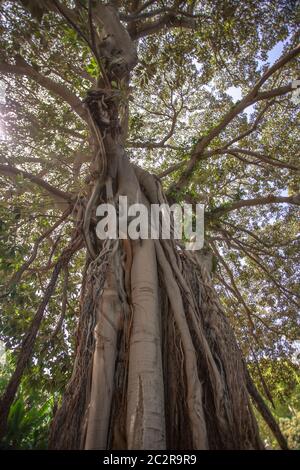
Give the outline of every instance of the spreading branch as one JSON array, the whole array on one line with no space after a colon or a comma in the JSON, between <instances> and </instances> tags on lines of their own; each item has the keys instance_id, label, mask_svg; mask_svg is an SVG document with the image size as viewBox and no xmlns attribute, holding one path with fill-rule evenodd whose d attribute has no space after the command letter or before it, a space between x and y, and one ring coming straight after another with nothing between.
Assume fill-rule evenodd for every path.
<instances>
[{"instance_id":1,"label":"spreading branch","mask_svg":"<svg viewBox=\"0 0 300 470\"><path fill-rule=\"evenodd\" d=\"M146 148L150 149L159 148L171 148L178 149L178 147L174 147L171 145L165 145L168 140L173 136L175 129L178 116L182 108L181 107L179 111L174 111L174 113L172 119L170 128L166 135L159 141L157 142L150 142L152 141L144 142L128 142L125 147L134 148Z\"/></svg>"},{"instance_id":2,"label":"spreading branch","mask_svg":"<svg viewBox=\"0 0 300 470\"><path fill-rule=\"evenodd\" d=\"M248 107L260 101L270 99L277 96L281 96L293 90L293 86L292 83L278 88L264 91L259 91L261 87L272 75L300 53L300 45L299 45L283 56L271 67L266 71L245 97L230 109L216 126L211 129L208 133L200 137L192 152L190 159L185 170L180 177L178 181L172 184L169 190L169 194L179 191L187 184L191 177L198 161L202 158L204 151L207 147L228 125L236 117Z\"/></svg>"},{"instance_id":3,"label":"spreading branch","mask_svg":"<svg viewBox=\"0 0 300 470\"><path fill-rule=\"evenodd\" d=\"M189 17L180 13L178 14L174 11L164 14L155 21L148 21L144 23L131 34L132 39L136 40L159 32L165 28L173 28L178 27L186 29L195 30L198 24L197 19L193 17Z\"/></svg>"},{"instance_id":4,"label":"spreading branch","mask_svg":"<svg viewBox=\"0 0 300 470\"><path fill-rule=\"evenodd\" d=\"M300 167L294 165L287 162L282 161L273 157L263 154L259 152L246 149L238 147L234 147L232 148L228 148L216 150L214 153L217 154L230 154L234 156L239 159L241 159L239 154L243 154L247 156L253 157L257 160L249 160L243 159L246 163L251 164L257 165L259 162L263 162L278 168L289 169L293 171L300 172Z\"/></svg>"},{"instance_id":5,"label":"spreading branch","mask_svg":"<svg viewBox=\"0 0 300 470\"><path fill-rule=\"evenodd\" d=\"M14 179L21 176L26 179L30 181L46 191L56 202L67 202L71 204L73 203L73 198L71 194L63 191L51 185L45 181L41 178L37 176L15 167L11 165L4 165L0 164L0 175L8 176Z\"/></svg>"},{"instance_id":6,"label":"spreading branch","mask_svg":"<svg viewBox=\"0 0 300 470\"><path fill-rule=\"evenodd\" d=\"M219 216L232 211L240 209L244 207L252 207L262 205L278 203L286 203L294 205L300 205L300 194L296 195L290 196L281 196L269 195L264 197L260 197L246 200L240 200L235 202L230 205L226 206L222 206L214 209L208 214L208 217L212 217Z\"/></svg>"},{"instance_id":7,"label":"spreading branch","mask_svg":"<svg viewBox=\"0 0 300 470\"><path fill-rule=\"evenodd\" d=\"M245 365L245 371L247 383L247 387L248 391L254 402L255 406L265 421L276 438L276 439L280 446L282 450L287 450L288 448L287 442L271 412L262 398L259 393Z\"/></svg>"},{"instance_id":8,"label":"spreading branch","mask_svg":"<svg viewBox=\"0 0 300 470\"><path fill-rule=\"evenodd\" d=\"M86 111L82 104L81 100L72 92L64 85L56 82L48 77L44 76L29 64L22 58L20 58L17 63L13 65L4 62L0 63L0 74L11 74L15 75L24 76L30 78L47 90L52 93L59 97L67 103L68 103L74 112L81 118L86 121L87 119Z\"/></svg>"},{"instance_id":9,"label":"spreading branch","mask_svg":"<svg viewBox=\"0 0 300 470\"><path fill-rule=\"evenodd\" d=\"M37 238L34 244L32 252L29 258L22 265L12 276L8 283L7 288L7 292L4 294L0 294L0 298L9 295L12 288L14 286L21 280L23 274L32 264L35 260L37 256L39 247L42 242L51 235L51 233L61 225L67 218L71 211L70 207L50 228Z\"/></svg>"}]
</instances>

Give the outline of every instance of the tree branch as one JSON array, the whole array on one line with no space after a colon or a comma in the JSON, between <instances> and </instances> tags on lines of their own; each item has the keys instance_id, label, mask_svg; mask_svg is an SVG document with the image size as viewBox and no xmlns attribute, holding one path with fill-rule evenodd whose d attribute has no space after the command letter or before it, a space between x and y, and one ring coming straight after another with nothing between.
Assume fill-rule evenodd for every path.
<instances>
[{"instance_id":1,"label":"tree branch","mask_svg":"<svg viewBox=\"0 0 300 470\"><path fill-rule=\"evenodd\" d=\"M266 80L289 61L295 57L300 53L300 45L299 45L283 56L271 67L267 70L245 97L230 109L216 126L200 138L195 146L190 159L185 170L182 174L178 181L173 183L169 189L169 194L180 191L188 182L191 177L198 160L201 158L205 149L211 142L215 138L224 130L231 121L248 107L259 101L280 96L292 91L292 83L285 86L270 90L259 92L260 88Z\"/></svg>"},{"instance_id":2,"label":"tree branch","mask_svg":"<svg viewBox=\"0 0 300 470\"><path fill-rule=\"evenodd\" d=\"M288 447L286 440L272 414L262 398L259 393L251 378L245 364L245 370L247 383L247 387L248 391L252 398L257 409L260 413L266 422L276 438L281 448L287 451Z\"/></svg>"},{"instance_id":3,"label":"tree branch","mask_svg":"<svg viewBox=\"0 0 300 470\"><path fill-rule=\"evenodd\" d=\"M285 287L281 285L263 264L259 259L258 255L253 255L245 248L243 244L236 240L237 241L233 241L233 245L239 250L242 250L245 255L250 259L256 263L259 268L263 271L279 290L281 290L286 297L293 303L299 308L299 304L290 296L295 296L300 299L300 295L296 293L291 291Z\"/></svg>"},{"instance_id":4,"label":"tree branch","mask_svg":"<svg viewBox=\"0 0 300 470\"><path fill-rule=\"evenodd\" d=\"M181 13L177 14L173 11L172 13L168 13L162 16L156 21L145 22L136 32L132 33L132 39L136 40L137 39L157 33L166 27L171 28L175 27L179 27L187 29L193 29L193 30L197 28L197 21L195 18L183 16ZM178 17L179 14L181 17Z\"/></svg>"},{"instance_id":5,"label":"tree branch","mask_svg":"<svg viewBox=\"0 0 300 470\"><path fill-rule=\"evenodd\" d=\"M179 16L182 18L194 19L206 17L202 14L195 15L191 13L181 10L174 8L163 7L144 12L139 12L135 11L135 12L129 15L123 14L125 13L120 13L120 19L125 22L138 21L160 15L164 13L166 17L168 14L172 18ZM161 19L165 17L161 17Z\"/></svg>"},{"instance_id":6,"label":"tree branch","mask_svg":"<svg viewBox=\"0 0 300 470\"><path fill-rule=\"evenodd\" d=\"M0 73L7 74L12 74L16 75L25 76L32 79L44 88L58 96L63 100L68 103L73 110L84 120L87 121L87 114L85 109L80 99L68 89L68 88L61 84L56 82L49 78L44 76L31 66L22 59L21 58L22 63L13 65L6 63L0 63Z\"/></svg>"},{"instance_id":7,"label":"tree branch","mask_svg":"<svg viewBox=\"0 0 300 470\"><path fill-rule=\"evenodd\" d=\"M31 265L35 260L37 256L39 247L42 242L51 235L51 233L63 223L67 218L71 211L69 208L48 230L38 237L34 244L32 252L29 258L22 265L12 276L8 282L6 289L7 289L6 293L0 295L0 298L7 296L10 292L12 288L21 280L23 274Z\"/></svg>"},{"instance_id":8,"label":"tree branch","mask_svg":"<svg viewBox=\"0 0 300 470\"><path fill-rule=\"evenodd\" d=\"M244 207L251 207L255 206L262 205L277 203L287 203L296 205L300 205L300 194L296 195L284 197L286 196L267 195L269 196L254 198L255 199L243 200L237 201L228 206L222 206L212 210L208 215L208 217L215 217L215 215L219 216L232 211L237 210Z\"/></svg>"},{"instance_id":9,"label":"tree branch","mask_svg":"<svg viewBox=\"0 0 300 470\"><path fill-rule=\"evenodd\" d=\"M259 321L265 328L273 333L277 334L281 334L277 326L276 329L273 327L269 325L259 316L250 310L245 302L243 303L242 303L244 308L248 314ZM241 295L238 290L236 291L233 287L228 284L222 276L215 273L215 276L224 287L228 291L235 297L235 299L241 302L239 295ZM257 336L253 330L251 328L251 335L257 344L261 347L261 344ZM240 304L236 304L236 308L238 309Z\"/></svg>"},{"instance_id":10,"label":"tree branch","mask_svg":"<svg viewBox=\"0 0 300 470\"><path fill-rule=\"evenodd\" d=\"M262 245L267 248L278 247L286 246L290 244L299 239L299 237L294 238L296 239L291 239L282 243L273 244L261 239L262 238L258 236L254 233L244 227L234 225L233 223L226 221L222 221L222 224L228 225L232 228L237 231L241 231L247 234Z\"/></svg>"},{"instance_id":11,"label":"tree branch","mask_svg":"<svg viewBox=\"0 0 300 470\"><path fill-rule=\"evenodd\" d=\"M98 51L94 50L93 45L86 36L80 29L73 18L72 17L67 9L56 0L52 0L52 1L55 6L55 7L62 17L66 19L66 20L69 24L78 34L86 43L94 54L97 60L97 52Z\"/></svg>"},{"instance_id":12,"label":"tree branch","mask_svg":"<svg viewBox=\"0 0 300 470\"><path fill-rule=\"evenodd\" d=\"M60 202L62 201L66 201L71 204L73 202L73 198L70 193L64 192L57 188L51 185L39 177L20 169L14 167L10 165L4 165L0 164L0 175L11 177L14 179L19 176L21 176L29 180L33 183L46 190L49 195L56 201Z\"/></svg>"},{"instance_id":13,"label":"tree branch","mask_svg":"<svg viewBox=\"0 0 300 470\"><path fill-rule=\"evenodd\" d=\"M163 177L167 176L173 172L176 171L182 167L186 162L183 161L175 164L171 166L165 170L161 172L157 175L159 178L163 178Z\"/></svg>"},{"instance_id":14,"label":"tree branch","mask_svg":"<svg viewBox=\"0 0 300 470\"><path fill-rule=\"evenodd\" d=\"M267 102L266 106L260 111L255 119L254 123L252 124L250 128L235 138L225 144L221 149L229 147L233 144L243 139L249 135L257 129L259 124L260 124L261 120L266 112L272 105L276 103L276 100L272 100L268 102Z\"/></svg>"},{"instance_id":15,"label":"tree branch","mask_svg":"<svg viewBox=\"0 0 300 470\"><path fill-rule=\"evenodd\" d=\"M178 148L171 146L166 146L165 144L173 135L175 130L178 114L179 116L180 110L174 112L170 128L167 134L158 142L129 142L125 145L130 148L147 148L149 149L166 147L164 148L173 148L178 149Z\"/></svg>"},{"instance_id":16,"label":"tree branch","mask_svg":"<svg viewBox=\"0 0 300 470\"><path fill-rule=\"evenodd\" d=\"M252 317L253 314L247 305L235 282L233 274L230 268L223 258L220 254L214 242L210 242L210 245L215 255L219 260L222 265L225 269L229 278L231 283L231 287L227 285L231 291L235 296L241 303L243 306L246 313L249 325L250 330L252 334L255 338L258 343L259 343L254 332L255 330L255 326Z\"/></svg>"},{"instance_id":17,"label":"tree branch","mask_svg":"<svg viewBox=\"0 0 300 470\"><path fill-rule=\"evenodd\" d=\"M293 171L300 172L300 167L287 163L283 162L278 159L262 154L258 152L238 147L233 148L219 149L212 153L219 154L230 154L238 158L240 157L236 154L242 153L242 154L254 157L260 161L271 165L276 167L293 170ZM250 164L257 164L257 162L253 161L246 161Z\"/></svg>"}]
</instances>

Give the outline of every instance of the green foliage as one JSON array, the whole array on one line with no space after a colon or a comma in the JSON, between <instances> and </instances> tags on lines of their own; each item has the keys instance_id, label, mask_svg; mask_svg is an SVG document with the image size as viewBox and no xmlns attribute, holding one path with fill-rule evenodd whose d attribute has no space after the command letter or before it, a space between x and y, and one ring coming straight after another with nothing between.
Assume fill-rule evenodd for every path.
<instances>
[{"instance_id":1,"label":"green foliage","mask_svg":"<svg viewBox=\"0 0 300 470\"><path fill-rule=\"evenodd\" d=\"M295 450L300 450L300 411L297 411L293 417L289 418L281 418L279 421L281 429L285 436L286 436L289 448Z\"/></svg>"},{"instance_id":2,"label":"green foliage","mask_svg":"<svg viewBox=\"0 0 300 470\"><path fill-rule=\"evenodd\" d=\"M276 413L293 442L297 445L296 429L299 418L299 405L291 405L297 384L296 366L291 363L294 341L300 338L296 281L299 276L299 232L297 207L287 204L265 204L222 213L222 209L229 209L234 202L272 195L292 195L299 192L299 175L294 171L271 164L272 158L296 167L299 145L297 108L288 95L276 96L275 102L265 111L255 128L254 124L267 103L260 101L237 116L210 143L198 160L191 178L186 186L170 193L172 200L181 204L189 200L206 204L205 235L207 244L214 248L213 278L228 317L260 392L264 394L261 379L253 360L254 352L265 381L276 403ZM188 3L195 4L196 28L165 28L138 41L139 62L132 74L129 88L122 90L124 104L130 106L129 133L125 146L131 161L156 174L183 163L161 181L166 190L180 178L201 137L206 137L241 100L228 91L234 86L242 96L246 95L271 60L274 50L285 52L295 46L297 26L295 2L206 0L193 2L180 2L180 9L185 9ZM22 57L34 72L29 76L0 73L6 89L6 99L0 108L5 134L0 130L0 164L9 164L40 177L53 186L76 196L87 195L86 179L90 165L85 161L75 173L78 156L89 156L91 152L88 127L63 98L43 85L48 80L67 91L73 97L82 100L99 74L98 65L82 38L56 13L46 8L46 1L25 0L21 2L7 1L0 3L0 62L14 66ZM48 306L20 392L10 414L10 436L6 446L31 448L44 446L54 398L60 398L72 370L79 293L85 253L79 252L70 263L67 308L61 331L51 338L62 312L63 280L59 278L56 290ZM32 254L34 243L61 215L61 208L44 190L21 176L13 178L0 174L0 290L5 293L10 278ZM70 240L73 225L67 222L40 244L37 257L18 283L1 300L0 331L8 351L9 373L13 370L19 347L48 284L55 260ZM297 78L296 61L292 61L264 83L263 91L284 85ZM65 0L64 4L71 9L81 30L89 37L89 28L85 1L76 2ZM233 147L260 153L270 160L262 162L253 156L221 153L231 141ZM121 13L127 13L128 2L120 1ZM2 390L9 374L7 370L0 382ZM176 120L172 134L164 141L172 126L174 115ZM165 1L164 6L172 8L174 1ZM251 313L254 327L249 324L248 309ZM289 405L295 407L295 414L289 411ZM32 78L38 73L42 80Z\"/></svg>"},{"instance_id":3,"label":"green foliage","mask_svg":"<svg viewBox=\"0 0 300 470\"><path fill-rule=\"evenodd\" d=\"M275 399L275 407L272 411L276 418L282 432L286 438L288 443L288 447L293 450L300 450L300 387L299 383L290 391L289 395L281 395L281 398ZM276 449L278 448L278 444L275 439L270 430L259 414L257 414L258 421L260 426L261 435L268 448ZM284 388L285 386L284 382L277 381L277 388ZM299 373L298 374L298 381L300 380Z\"/></svg>"},{"instance_id":4,"label":"green foliage","mask_svg":"<svg viewBox=\"0 0 300 470\"><path fill-rule=\"evenodd\" d=\"M49 423L51 418L53 405L52 400L49 400L39 407L39 403L31 397L27 405L21 395L13 404L10 409L8 420L8 429L4 441L0 444L5 448L30 449L42 449L47 447L47 440Z\"/></svg>"},{"instance_id":5,"label":"green foliage","mask_svg":"<svg viewBox=\"0 0 300 470\"><path fill-rule=\"evenodd\" d=\"M5 438L1 443L1 447L7 449L43 449L47 448L49 425L53 415L54 397L39 386L33 386L26 376L23 380L16 399L10 409L8 420L8 429ZM8 350L6 353L6 361L4 365L0 363L0 394L4 391L15 365L12 353Z\"/></svg>"}]
</instances>

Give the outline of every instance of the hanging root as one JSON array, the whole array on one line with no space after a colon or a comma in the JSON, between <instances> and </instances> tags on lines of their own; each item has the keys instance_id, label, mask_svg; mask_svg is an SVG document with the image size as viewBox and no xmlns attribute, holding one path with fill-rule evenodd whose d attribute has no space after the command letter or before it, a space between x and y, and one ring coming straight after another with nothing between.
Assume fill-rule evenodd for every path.
<instances>
[{"instance_id":1,"label":"hanging root","mask_svg":"<svg viewBox=\"0 0 300 470\"><path fill-rule=\"evenodd\" d=\"M191 289L198 306L199 321L203 326L203 332L215 364L219 372L222 383L222 395L216 395L217 390L214 386L214 378L209 370L210 384L205 388L206 416L210 444L210 448L223 449L259 449L263 448L256 422L251 409L247 391L241 354L239 350L232 330L224 313L213 288L209 274L206 267L206 263L201 264L201 258L195 253L185 258L183 263L185 276L189 281ZM201 377L207 377L206 366L201 366L199 372Z\"/></svg>"},{"instance_id":2,"label":"hanging root","mask_svg":"<svg viewBox=\"0 0 300 470\"><path fill-rule=\"evenodd\" d=\"M84 215L82 230L86 245L88 251L91 258L94 259L97 257L90 234L90 226L92 210L93 209L99 195L100 190L102 185L99 179L95 182L92 193L87 203L86 209Z\"/></svg>"},{"instance_id":3,"label":"hanging root","mask_svg":"<svg viewBox=\"0 0 300 470\"><path fill-rule=\"evenodd\" d=\"M165 449L166 445L165 441L164 392L162 369L160 312L158 306L158 285L156 260L154 244L152 240L143 240L142 244L138 241L132 242L133 248L133 260L131 272L131 293L133 312L132 328L130 338L129 361L127 396L127 409L126 432L128 449Z\"/></svg>"},{"instance_id":4,"label":"hanging root","mask_svg":"<svg viewBox=\"0 0 300 470\"><path fill-rule=\"evenodd\" d=\"M231 328L214 291L205 260L198 254L184 251L171 240L122 241L109 242L109 249L90 263L82 292L80 317L74 370L60 409L53 422L50 441L52 448L123 449L263 449L250 403L242 358ZM144 204L167 202L157 179L137 168L132 169L126 157L119 166L117 194L126 194L126 183L130 177L131 204L137 194Z\"/></svg>"},{"instance_id":5,"label":"hanging root","mask_svg":"<svg viewBox=\"0 0 300 470\"><path fill-rule=\"evenodd\" d=\"M165 284L169 299L175 319L176 325L180 333L185 361L185 377L187 384L187 401L188 413L192 429L193 446L197 449L204 449L208 448L206 427L204 415L202 395L202 385L199 379L197 371L197 360L195 350L187 323L184 314L184 308L182 298L176 281L171 268L164 254L159 242L156 242L156 248L157 258L163 273Z\"/></svg>"},{"instance_id":6,"label":"hanging root","mask_svg":"<svg viewBox=\"0 0 300 470\"><path fill-rule=\"evenodd\" d=\"M250 375L245 365L245 371L247 382L247 387L249 392L254 402L255 406L265 421L274 435L279 445L282 450L288 450L288 446L287 442L280 429L275 419L267 406L261 396L252 380Z\"/></svg>"},{"instance_id":7,"label":"hanging root","mask_svg":"<svg viewBox=\"0 0 300 470\"><path fill-rule=\"evenodd\" d=\"M93 261L89 263L84 277L85 281L82 287L80 306L80 317L77 330L75 362L72 375L65 391L62 403L56 414L51 426L49 441L49 448L54 449L79 449L83 447L85 436L85 421L87 407L90 397L92 363L95 346L94 328L96 324L97 314L105 282L107 269L110 262L111 247L105 245L99 256Z\"/></svg>"},{"instance_id":8,"label":"hanging root","mask_svg":"<svg viewBox=\"0 0 300 470\"><path fill-rule=\"evenodd\" d=\"M121 319L121 306L118 294L114 272L108 267L100 305L96 313L96 325L94 330L95 340L95 347L93 359L93 369L91 389L91 394L87 411L86 422L86 426L85 449L106 449L108 445L108 434L114 383L115 364L117 353L117 342Z\"/></svg>"}]
</instances>

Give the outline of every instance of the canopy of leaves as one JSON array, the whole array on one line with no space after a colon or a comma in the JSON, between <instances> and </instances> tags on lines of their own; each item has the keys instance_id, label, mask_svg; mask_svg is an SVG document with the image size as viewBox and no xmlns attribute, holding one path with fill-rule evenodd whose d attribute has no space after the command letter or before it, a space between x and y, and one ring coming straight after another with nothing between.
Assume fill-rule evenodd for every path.
<instances>
[{"instance_id":1,"label":"canopy of leaves","mask_svg":"<svg viewBox=\"0 0 300 470\"><path fill-rule=\"evenodd\" d=\"M259 86L259 95L242 102L280 56L284 57L297 46L297 3L292 0L239 1L235 0L204 0L152 2L119 1L120 17L137 43L139 61L131 77L130 90L121 90L130 107L129 132L125 145L132 161L160 176L167 194L172 201L205 204L205 244L214 254L214 281L241 348L253 371L253 375L265 396L273 395L277 404L283 402L296 385L298 365L291 361L295 341L299 339L299 292L296 287L299 274L299 165L298 104L293 98L291 82L298 79L296 54L272 71ZM0 150L0 214L1 338L10 352L12 364L33 315L43 296L54 265L72 235L72 216L52 230L65 208L63 200L56 197L51 188L55 188L75 198L86 195L86 176L92 150L82 101L88 90L96 84L98 65L83 39L50 4L58 2L38 1L0 2L0 77L1 81ZM82 250L77 252L61 277L47 309L35 347L35 352L10 419L17 419L20 433L13 445L22 442L24 406L30 405L24 396L34 390L43 395L40 405L60 395L71 372L81 278L84 267L84 254ZM88 36L87 1L60 1L84 33ZM31 256L40 237L38 254L24 271L17 284L13 276ZM187 179L184 172L194 154L195 162ZM39 177L34 182L27 174ZM233 113L223 126L223 119ZM279 394L278 383L283 387Z\"/></svg>"}]
</instances>

